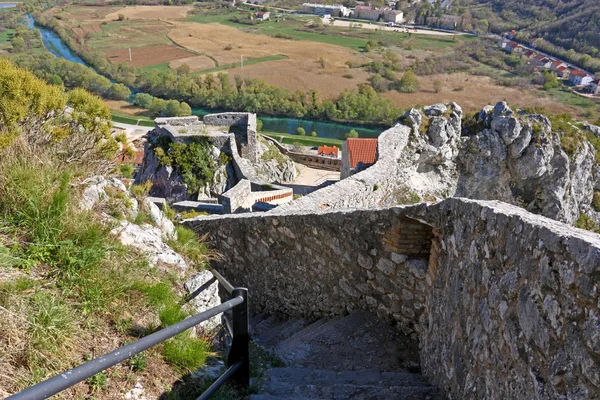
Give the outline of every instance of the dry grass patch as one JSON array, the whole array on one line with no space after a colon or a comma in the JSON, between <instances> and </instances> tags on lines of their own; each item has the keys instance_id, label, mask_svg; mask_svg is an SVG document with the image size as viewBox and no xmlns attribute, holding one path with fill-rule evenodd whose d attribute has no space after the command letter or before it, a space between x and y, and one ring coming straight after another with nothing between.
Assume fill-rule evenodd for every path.
<instances>
[{"instance_id":1,"label":"dry grass patch","mask_svg":"<svg viewBox=\"0 0 600 400\"><path fill-rule=\"evenodd\" d=\"M118 12L122 7L109 7L103 6L99 7L93 6L78 6L74 5L67 8L60 14L63 19L86 21L100 20L104 18L109 14Z\"/></svg>"},{"instance_id":2,"label":"dry grass patch","mask_svg":"<svg viewBox=\"0 0 600 400\"><path fill-rule=\"evenodd\" d=\"M162 45L158 46L154 46L131 48L132 62L129 62L129 49L122 49L109 52L106 54L106 58L114 64L118 64L125 61L129 66L140 67L168 62L178 59L189 58L190 54L189 52L182 50L172 45Z\"/></svg>"},{"instance_id":3,"label":"dry grass patch","mask_svg":"<svg viewBox=\"0 0 600 400\"><path fill-rule=\"evenodd\" d=\"M395 90L382 95L391 99L400 107L407 108L416 104L427 105L442 102L446 103L452 101L457 103L467 112L479 110L487 104L495 104L500 101L505 101L516 106L526 107L540 106L546 108L549 112L558 114L567 112L574 114L578 114L582 111L575 107L565 105L549 98L536 96L519 87L506 87L495 84L492 78L484 76L476 76L465 73L425 76L418 77L421 84L421 90L416 93L400 93ZM439 93L434 92L433 84L437 80L446 83Z\"/></svg>"},{"instance_id":4,"label":"dry grass patch","mask_svg":"<svg viewBox=\"0 0 600 400\"><path fill-rule=\"evenodd\" d=\"M119 14L125 15L125 18L132 20L141 19L176 19L185 18L190 11L193 10L193 6L129 6L108 14L104 18L105 21L113 21L118 19Z\"/></svg>"}]
</instances>

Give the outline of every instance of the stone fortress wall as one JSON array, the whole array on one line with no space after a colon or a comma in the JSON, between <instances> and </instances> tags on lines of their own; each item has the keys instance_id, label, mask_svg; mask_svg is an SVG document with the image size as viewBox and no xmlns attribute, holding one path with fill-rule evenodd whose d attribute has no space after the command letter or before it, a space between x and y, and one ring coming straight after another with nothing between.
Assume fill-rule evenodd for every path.
<instances>
[{"instance_id":1,"label":"stone fortress wall","mask_svg":"<svg viewBox=\"0 0 600 400\"><path fill-rule=\"evenodd\" d=\"M341 171L341 159L312 154L308 154L292 151L281 145L277 140L265 135L259 135L263 138L277 147L279 151L291 158L294 162L305 165L309 167L324 170Z\"/></svg>"},{"instance_id":2,"label":"stone fortress wall","mask_svg":"<svg viewBox=\"0 0 600 400\"><path fill-rule=\"evenodd\" d=\"M239 182L221 196L221 204L210 204L200 201L184 201L173 204L176 209L191 209L219 214L246 211L251 211L254 204L260 202L268 202L272 204L281 204L293 200L293 189L277 185L272 185L267 189L256 189L262 186L256 177L257 175L252 163L257 161L258 153L256 122L256 114L239 112L210 114L204 116L202 123L196 116L186 117L160 118L155 119L155 129L159 134L169 137L172 141L180 143L189 143L201 137L208 140L222 151L231 155L233 168ZM206 129L211 126L216 127L227 127L234 126L239 127L243 133L237 137L244 141L244 145L238 146L235 134Z\"/></svg>"},{"instance_id":3,"label":"stone fortress wall","mask_svg":"<svg viewBox=\"0 0 600 400\"><path fill-rule=\"evenodd\" d=\"M201 234L209 233L210 243L224 256L215 267L234 284L250 287L252 311L283 312L291 315L314 316L341 314L355 310L368 310L398 324L401 329L419 338L423 373L455 398L474 399L591 399L600 397L600 300L599 293L600 237L504 203L451 198L436 204L365 210L247 214L189 220L184 223Z\"/></svg>"}]
</instances>

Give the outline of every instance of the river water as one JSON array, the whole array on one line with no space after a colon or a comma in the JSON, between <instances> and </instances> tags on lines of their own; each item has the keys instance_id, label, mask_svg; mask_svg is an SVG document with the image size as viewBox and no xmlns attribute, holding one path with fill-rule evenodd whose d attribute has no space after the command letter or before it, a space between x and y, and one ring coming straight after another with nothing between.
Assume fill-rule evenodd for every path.
<instances>
[{"instance_id":1,"label":"river water","mask_svg":"<svg viewBox=\"0 0 600 400\"><path fill-rule=\"evenodd\" d=\"M296 134L297 129L302 126L308 135L314 130L321 137L344 139L346 134L352 129L356 130L359 134L359 137L377 137L386 128L380 128L366 127L361 125L343 124L334 122L309 120L281 117L272 117L260 116L263 123L263 131L270 132ZM75 54L65 45L57 34L52 31L35 24L31 15L27 14L27 25L29 29L36 29L40 31L44 46L54 55L79 64L87 65L80 57ZM193 113L200 116L217 111L200 108L193 108ZM133 95L128 101L133 102Z\"/></svg>"},{"instance_id":2,"label":"river water","mask_svg":"<svg viewBox=\"0 0 600 400\"><path fill-rule=\"evenodd\" d=\"M0 9L7 8L11 8L16 7L16 3L0 3Z\"/></svg>"}]
</instances>

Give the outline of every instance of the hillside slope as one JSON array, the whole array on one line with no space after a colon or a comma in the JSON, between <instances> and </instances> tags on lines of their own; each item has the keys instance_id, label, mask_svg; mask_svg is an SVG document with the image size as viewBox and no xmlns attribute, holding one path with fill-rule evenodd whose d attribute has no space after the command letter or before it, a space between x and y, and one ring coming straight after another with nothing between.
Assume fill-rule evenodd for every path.
<instances>
[{"instance_id":1,"label":"hillside slope","mask_svg":"<svg viewBox=\"0 0 600 400\"><path fill-rule=\"evenodd\" d=\"M512 0L473 0L471 4L477 4L489 6L498 20L490 19L490 26L493 31L498 31L514 29L524 29L531 33L533 37L541 37L560 47L588 54L593 57L597 57L600 53L600 2L593 0L532 0L528 1Z\"/></svg>"}]
</instances>

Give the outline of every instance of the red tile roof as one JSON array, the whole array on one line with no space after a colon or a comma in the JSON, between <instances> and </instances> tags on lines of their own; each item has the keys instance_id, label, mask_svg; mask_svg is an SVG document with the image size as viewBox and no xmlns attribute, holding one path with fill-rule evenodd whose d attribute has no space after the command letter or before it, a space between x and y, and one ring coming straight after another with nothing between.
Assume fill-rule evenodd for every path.
<instances>
[{"instance_id":1,"label":"red tile roof","mask_svg":"<svg viewBox=\"0 0 600 400\"><path fill-rule=\"evenodd\" d=\"M327 146L319 146L318 149L318 154L321 155L327 155L325 156L333 155L337 157L338 155L339 150L338 147L334 146L329 147Z\"/></svg>"},{"instance_id":2,"label":"red tile roof","mask_svg":"<svg viewBox=\"0 0 600 400\"><path fill-rule=\"evenodd\" d=\"M571 73L571 75L579 76L580 77L584 77L588 76L588 74L582 71L578 70L573 70Z\"/></svg>"},{"instance_id":3,"label":"red tile roof","mask_svg":"<svg viewBox=\"0 0 600 400\"><path fill-rule=\"evenodd\" d=\"M347 146L349 159L351 168L355 168L359 163L368 164L372 164L376 161L378 140L374 138L373 139L359 138L349 138L347 141Z\"/></svg>"},{"instance_id":4,"label":"red tile roof","mask_svg":"<svg viewBox=\"0 0 600 400\"><path fill-rule=\"evenodd\" d=\"M563 64L563 62L559 61L553 61L552 64L554 66L559 66Z\"/></svg>"},{"instance_id":5,"label":"red tile roof","mask_svg":"<svg viewBox=\"0 0 600 400\"><path fill-rule=\"evenodd\" d=\"M569 69L567 68L569 67L563 66L559 67L558 66L557 71L558 71L562 72Z\"/></svg>"}]
</instances>

